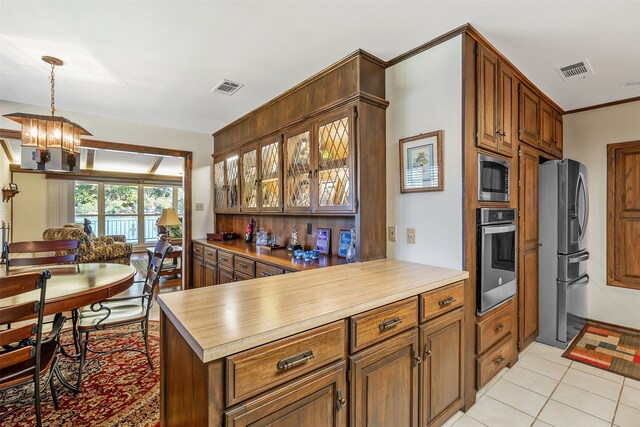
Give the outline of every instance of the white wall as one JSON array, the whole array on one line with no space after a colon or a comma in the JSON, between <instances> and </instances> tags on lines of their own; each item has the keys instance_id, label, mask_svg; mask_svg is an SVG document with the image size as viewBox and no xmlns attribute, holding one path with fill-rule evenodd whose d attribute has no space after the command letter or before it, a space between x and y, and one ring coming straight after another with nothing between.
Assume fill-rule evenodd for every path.
<instances>
[{"instance_id":1,"label":"white wall","mask_svg":"<svg viewBox=\"0 0 640 427\"><path fill-rule=\"evenodd\" d=\"M207 134L167 128L89 115L72 112L57 111L57 114L80 124L93 134L93 138L103 140L115 142L174 149L179 149L193 152L193 203L204 203L204 211L195 211L195 205L192 210L192 236L196 238L205 236L206 232L213 232L213 213L211 171L213 144L212 136ZM50 114L50 109L0 100L0 115L17 112L40 114ZM0 127L10 129L19 129L19 124L0 116ZM14 222L26 221L23 217L16 215L16 204L14 204ZM14 241L23 239L22 233L14 233ZM15 231L22 228L21 224L15 224ZM41 189L46 192L46 186L42 185ZM22 191L14 200L23 195ZM37 224L42 230L44 225ZM46 196L42 200L46 204ZM16 200L17 204L23 203Z\"/></svg>"},{"instance_id":2,"label":"white wall","mask_svg":"<svg viewBox=\"0 0 640 427\"><path fill-rule=\"evenodd\" d=\"M462 269L463 233L462 224L463 195L462 146L461 130L462 126L462 37L459 36L386 69L386 97L390 103L386 113L387 165L387 224L397 226L397 242L387 242L387 256L391 258ZM443 129L444 191L400 194L399 140L407 137ZM406 244L406 230L409 226L416 229L416 244Z\"/></svg>"},{"instance_id":3,"label":"white wall","mask_svg":"<svg viewBox=\"0 0 640 427\"><path fill-rule=\"evenodd\" d=\"M640 290L625 289L606 285L606 220L607 198L607 144L637 140L640 140L640 101L567 115L564 118L564 155L579 161L587 166L590 195L590 216L587 231L588 246L591 257L588 266L588 272L591 278L588 296L588 316L594 319L640 329Z\"/></svg>"}]
</instances>

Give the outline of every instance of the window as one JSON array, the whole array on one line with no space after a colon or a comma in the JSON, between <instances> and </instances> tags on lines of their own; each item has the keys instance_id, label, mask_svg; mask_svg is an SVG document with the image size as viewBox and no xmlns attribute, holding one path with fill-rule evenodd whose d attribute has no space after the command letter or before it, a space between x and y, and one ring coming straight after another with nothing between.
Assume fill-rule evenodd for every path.
<instances>
[{"instance_id":1,"label":"window","mask_svg":"<svg viewBox=\"0 0 640 427\"><path fill-rule=\"evenodd\" d=\"M75 222L83 222L85 218L91 220L94 233L98 235L124 235L129 243L142 245L154 242L157 238L157 230L156 223L160 217L163 209L175 207L179 216L183 215L183 187L174 186L82 182L77 181L75 185Z\"/></svg>"}]
</instances>

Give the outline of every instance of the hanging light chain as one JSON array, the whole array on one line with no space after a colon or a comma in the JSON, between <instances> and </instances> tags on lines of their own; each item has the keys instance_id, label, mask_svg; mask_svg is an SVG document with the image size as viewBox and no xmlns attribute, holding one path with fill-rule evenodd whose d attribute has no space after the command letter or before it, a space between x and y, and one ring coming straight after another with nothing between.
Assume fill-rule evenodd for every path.
<instances>
[{"instance_id":1,"label":"hanging light chain","mask_svg":"<svg viewBox=\"0 0 640 427\"><path fill-rule=\"evenodd\" d=\"M51 84L51 115L54 116L55 110L55 104L54 99L55 91L54 87L55 83L55 71L54 73L55 64L51 62L51 74L50 78Z\"/></svg>"}]
</instances>

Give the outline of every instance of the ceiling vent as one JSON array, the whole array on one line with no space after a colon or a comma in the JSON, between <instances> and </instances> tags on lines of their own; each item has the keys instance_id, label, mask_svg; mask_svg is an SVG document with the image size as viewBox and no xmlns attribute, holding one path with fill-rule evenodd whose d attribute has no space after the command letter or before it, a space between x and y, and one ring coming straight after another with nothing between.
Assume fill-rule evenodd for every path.
<instances>
[{"instance_id":1,"label":"ceiling vent","mask_svg":"<svg viewBox=\"0 0 640 427\"><path fill-rule=\"evenodd\" d=\"M640 86L640 80L633 80L622 84L621 86L624 87L631 87Z\"/></svg>"},{"instance_id":2,"label":"ceiling vent","mask_svg":"<svg viewBox=\"0 0 640 427\"><path fill-rule=\"evenodd\" d=\"M594 75L593 71L588 61L584 60L576 63L556 68L556 70L564 81L567 81L583 79L588 77Z\"/></svg>"},{"instance_id":3,"label":"ceiling vent","mask_svg":"<svg viewBox=\"0 0 640 427\"><path fill-rule=\"evenodd\" d=\"M245 85L225 79L216 86L211 92L215 92L223 94L230 96L237 92L241 88Z\"/></svg>"}]
</instances>

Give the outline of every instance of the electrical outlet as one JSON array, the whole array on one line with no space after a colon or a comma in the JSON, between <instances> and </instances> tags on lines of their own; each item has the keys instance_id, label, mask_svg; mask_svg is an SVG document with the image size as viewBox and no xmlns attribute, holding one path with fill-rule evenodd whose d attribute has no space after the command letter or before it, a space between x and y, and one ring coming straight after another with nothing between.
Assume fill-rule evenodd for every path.
<instances>
[{"instance_id":1,"label":"electrical outlet","mask_svg":"<svg viewBox=\"0 0 640 427\"><path fill-rule=\"evenodd\" d=\"M407 228L407 243L411 244L415 244L416 242L416 232L415 228Z\"/></svg>"},{"instance_id":2,"label":"electrical outlet","mask_svg":"<svg viewBox=\"0 0 640 427\"><path fill-rule=\"evenodd\" d=\"M396 226L388 226L388 240L391 241L396 241Z\"/></svg>"},{"instance_id":3,"label":"electrical outlet","mask_svg":"<svg viewBox=\"0 0 640 427\"><path fill-rule=\"evenodd\" d=\"M196 201L195 206L195 211L204 211L204 203L197 203Z\"/></svg>"}]
</instances>

